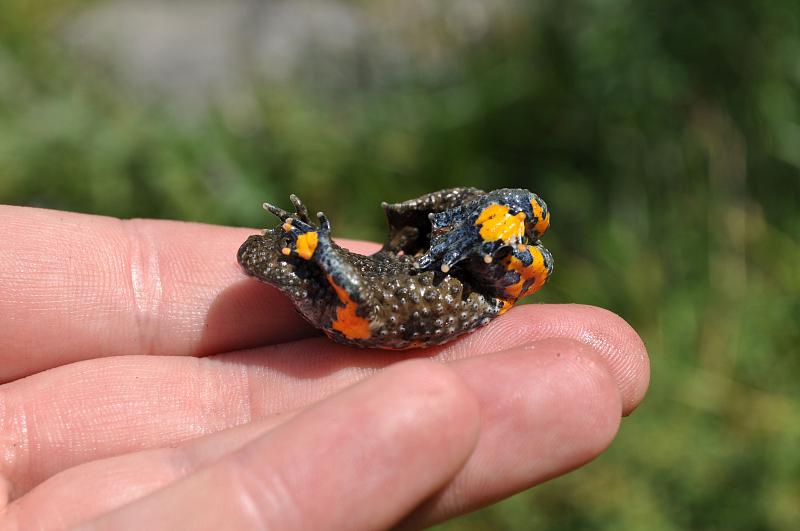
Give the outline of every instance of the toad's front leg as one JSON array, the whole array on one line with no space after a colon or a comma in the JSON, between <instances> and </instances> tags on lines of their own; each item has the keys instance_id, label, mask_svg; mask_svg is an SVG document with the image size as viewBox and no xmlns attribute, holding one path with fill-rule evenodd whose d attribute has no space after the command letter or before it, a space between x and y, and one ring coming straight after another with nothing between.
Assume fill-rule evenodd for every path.
<instances>
[{"instance_id":1,"label":"toad's front leg","mask_svg":"<svg viewBox=\"0 0 800 531\"><path fill-rule=\"evenodd\" d=\"M351 254L334 243L330 236L331 225L329 221L322 212L318 212L319 227L311 224L304 206L294 196L292 200L297 208L296 216L288 216L285 212L270 205L264 206L283 219L282 228L287 238L285 246L281 248L281 253L288 257L295 257L318 266L339 302L326 318L324 323L315 323L322 326L323 330L336 338L350 341L364 340L371 337L370 323L374 312L373 298L370 284L366 281L361 273L352 263Z\"/></svg>"}]
</instances>

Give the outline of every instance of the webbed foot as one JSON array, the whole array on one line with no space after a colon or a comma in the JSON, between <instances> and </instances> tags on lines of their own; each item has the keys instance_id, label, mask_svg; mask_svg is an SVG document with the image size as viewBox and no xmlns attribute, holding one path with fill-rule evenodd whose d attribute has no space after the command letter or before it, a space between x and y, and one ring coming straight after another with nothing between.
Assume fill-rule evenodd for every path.
<instances>
[{"instance_id":1,"label":"webbed foot","mask_svg":"<svg viewBox=\"0 0 800 531\"><path fill-rule=\"evenodd\" d=\"M264 208L278 217L283 223L281 227L286 237L286 243L281 249L281 253L286 256L296 255L305 260L310 260L318 248L321 239L325 242L329 241L331 226L327 217L321 212L317 213L318 226L311 223L308 213L308 209L296 195L292 194L290 198L296 212L292 214L270 203L264 203Z\"/></svg>"}]
</instances>

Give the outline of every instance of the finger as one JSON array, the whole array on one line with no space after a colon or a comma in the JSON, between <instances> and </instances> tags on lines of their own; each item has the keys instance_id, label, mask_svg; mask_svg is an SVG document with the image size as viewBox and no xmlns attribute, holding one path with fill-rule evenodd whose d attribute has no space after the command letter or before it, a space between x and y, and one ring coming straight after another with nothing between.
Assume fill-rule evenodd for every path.
<instances>
[{"instance_id":1,"label":"finger","mask_svg":"<svg viewBox=\"0 0 800 531\"><path fill-rule=\"evenodd\" d=\"M221 529L273 528L278 529L381 529L392 525L456 474L473 449L478 434L480 419L477 404L470 390L453 372L439 364L423 361L402 363L317 405L223 459L151 495L91 522L90 529Z\"/></svg>"},{"instance_id":2,"label":"finger","mask_svg":"<svg viewBox=\"0 0 800 531\"><path fill-rule=\"evenodd\" d=\"M180 446L144 450L88 462L65 470L48 479L23 496L11 502L12 496L9 483L5 498L0 488L0 529L11 528L47 530L67 528L105 513L141 498L239 449L294 416L297 412L291 412L248 423L195 439Z\"/></svg>"},{"instance_id":3,"label":"finger","mask_svg":"<svg viewBox=\"0 0 800 531\"><path fill-rule=\"evenodd\" d=\"M504 353L501 360L497 355L486 356L495 363L486 363L484 357L461 361L457 372L475 392L481 407L482 427L478 444L465 465L447 486L415 510L399 528L406 529L423 528L493 503L575 469L592 460L608 447L620 427L622 401L619 389L604 360L591 348L572 340L548 339Z\"/></svg>"},{"instance_id":4,"label":"finger","mask_svg":"<svg viewBox=\"0 0 800 531\"><path fill-rule=\"evenodd\" d=\"M597 307L574 304L531 304L515 307L488 325L445 345L410 351L361 350L329 342L324 350L309 349L309 345L324 344L325 339L300 341L262 349L268 358L268 368L292 375L291 379L283 382L295 389L296 378L315 381L322 375L331 375L341 379L345 374L358 374L366 368L371 369L383 367L399 359L424 356L449 361L502 350L547 338L569 338L591 347L601 355L615 379L622 395L623 414L628 415L641 400L649 384L649 361L643 341L625 320L610 311ZM243 360L239 353L223 354L222 359Z\"/></svg>"},{"instance_id":5,"label":"finger","mask_svg":"<svg viewBox=\"0 0 800 531\"><path fill-rule=\"evenodd\" d=\"M0 206L0 227L5 243L0 248L0 327L0 381L7 381L63 364L93 357L144 354L175 355L205 355L305 337L317 334L299 316L289 301L275 290L243 275L236 261L238 246L255 231L190 223L150 220L127 220L31 208ZM358 251L376 250L375 244L343 242Z\"/></svg>"},{"instance_id":6,"label":"finger","mask_svg":"<svg viewBox=\"0 0 800 531\"><path fill-rule=\"evenodd\" d=\"M594 350L575 341L550 339L499 353L457 361L449 365L471 388L480 403L481 429L477 446L460 472L433 498L418 509L406 523L409 527L422 527L495 501L584 464L605 448L617 429L620 417L620 393L606 365ZM43 530L69 526L132 501L169 484L243 446L284 419L273 418L207 436L179 447L139 452L93 462L64 471L43 483L8 508L9 518ZM80 494L76 493L75 484L81 484Z\"/></svg>"},{"instance_id":7,"label":"finger","mask_svg":"<svg viewBox=\"0 0 800 531\"><path fill-rule=\"evenodd\" d=\"M597 351L608 367L622 395L622 413L627 413L641 400L649 378L646 352L640 340L625 322L607 311L577 305L528 305L516 309L462 341L414 353L361 350L340 346L320 338L247 352L200 359L183 357L133 357L91 360L62 367L0 387L0 444L5 450L0 469L13 484L15 498L51 475L80 463L137 450L179 444L191 438L305 406L406 356L428 356L446 362L511 348L549 337L564 337L583 342Z\"/></svg>"}]
</instances>

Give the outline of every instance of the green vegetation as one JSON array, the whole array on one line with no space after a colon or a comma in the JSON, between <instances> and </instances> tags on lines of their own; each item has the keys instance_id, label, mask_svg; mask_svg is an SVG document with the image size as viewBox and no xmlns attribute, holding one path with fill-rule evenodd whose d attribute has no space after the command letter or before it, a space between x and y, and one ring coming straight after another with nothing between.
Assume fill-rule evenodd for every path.
<instances>
[{"instance_id":1,"label":"green vegetation","mask_svg":"<svg viewBox=\"0 0 800 531\"><path fill-rule=\"evenodd\" d=\"M445 529L722 529L729 530L796 529L800 527L800 113L800 4L795 0L708 1L674 0L542 0L530 3L495 0L485 28L476 36L462 39L442 13L396 30L411 59L400 70L369 60L356 79L326 79L324 67L311 62L302 75L254 81L244 110L220 96L187 117L176 98L130 87L111 69L62 44L62 28L82 9L99 2L4 0L0 5L0 201L120 216L160 217L252 226L272 223L260 209L260 200L278 201L295 191L314 209L325 208L338 236L380 239L384 233L380 200L400 200L447 186L529 187L549 202L554 222L546 242L556 258L556 275L536 301L589 303L606 307L625 317L643 336L652 357L652 387L643 405L627 420L609 451L584 469L441 527ZM388 18L391 2L354 2L352 8Z\"/></svg>"}]
</instances>

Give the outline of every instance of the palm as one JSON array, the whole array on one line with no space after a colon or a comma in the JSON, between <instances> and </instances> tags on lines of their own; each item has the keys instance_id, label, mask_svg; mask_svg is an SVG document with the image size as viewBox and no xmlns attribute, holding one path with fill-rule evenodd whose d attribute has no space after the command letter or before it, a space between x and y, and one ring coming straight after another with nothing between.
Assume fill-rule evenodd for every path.
<instances>
[{"instance_id":1,"label":"palm","mask_svg":"<svg viewBox=\"0 0 800 531\"><path fill-rule=\"evenodd\" d=\"M445 347L404 353L350 349L317 336L275 291L242 276L235 262L236 247L251 231L172 222L116 220L41 210L1 207L0 222L6 243L0 251L0 331L4 346L0 358L0 432L0 508L0 527L55 529L86 522L109 527L166 528L194 523L238 527L272 524L278 527L384 527L405 519L411 526L431 523L497 500L585 463L600 452L614 436L621 416L636 406L648 384L648 365L640 340L624 322L610 313L584 306L522 306L485 328ZM351 243L351 248L367 251L371 244Z\"/></svg>"}]
</instances>

